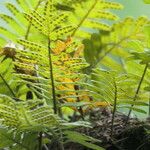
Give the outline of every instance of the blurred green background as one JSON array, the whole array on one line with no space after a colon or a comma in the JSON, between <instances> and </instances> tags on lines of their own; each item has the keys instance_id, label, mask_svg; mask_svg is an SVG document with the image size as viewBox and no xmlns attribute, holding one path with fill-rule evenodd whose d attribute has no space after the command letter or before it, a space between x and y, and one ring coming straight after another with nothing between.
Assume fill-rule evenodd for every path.
<instances>
[{"instance_id":1,"label":"blurred green background","mask_svg":"<svg viewBox=\"0 0 150 150\"><path fill-rule=\"evenodd\" d=\"M121 12L120 10L118 14L118 11L117 14L122 18L126 17L127 16L132 16L137 18L139 15L146 16L148 16L150 19L150 5L146 4L144 4L143 0L110 0L113 1L118 2L124 5L124 8Z\"/></svg>"},{"instance_id":2,"label":"blurred green background","mask_svg":"<svg viewBox=\"0 0 150 150\"><path fill-rule=\"evenodd\" d=\"M110 1L117 2L118 2L124 5L124 10L120 11L116 11L117 14L122 18L127 17L125 16L129 16L138 17L140 15L144 16L148 16L150 19L150 5L146 4L144 4L143 0L112 0ZM3 2L15 2L15 0L0 0L0 12L6 12L5 8L3 4Z\"/></svg>"}]
</instances>

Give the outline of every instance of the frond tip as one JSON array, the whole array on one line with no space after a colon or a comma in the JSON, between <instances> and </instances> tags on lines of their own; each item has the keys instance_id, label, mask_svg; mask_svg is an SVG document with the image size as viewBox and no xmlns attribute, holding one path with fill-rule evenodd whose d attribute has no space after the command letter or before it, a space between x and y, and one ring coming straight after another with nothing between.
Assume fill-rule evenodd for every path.
<instances>
[{"instance_id":1,"label":"frond tip","mask_svg":"<svg viewBox=\"0 0 150 150\"><path fill-rule=\"evenodd\" d=\"M103 0L87 0L86 3L85 1L83 6L81 3L81 6L77 5L78 6L75 10L77 11L75 12L77 17L73 16L73 21L74 20L79 23L74 31L72 35L75 35L81 37L82 34L80 33L87 32L87 34L89 30L94 29L109 31L111 30L111 26L107 25L109 24L104 23L103 19L110 20L116 20L119 18L111 12L107 11L110 9L122 9L123 7L122 5L118 3L110 2ZM80 17L80 22L78 21L77 20L79 20ZM72 18L72 17L70 18L71 20ZM81 14L80 16L78 15Z\"/></svg>"},{"instance_id":2,"label":"frond tip","mask_svg":"<svg viewBox=\"0 0 150 150\"><path fill-rule=\"evenodd\" d=\"M61 38L65 35L66 38L67 34L69 36L74 29L75 27L71 25L68 25L64 26L64 20L65 22L67 17L66 13L62 12L59 12L59 13L55 10L54 5L52 1L48 1L45 5L44 13L43 14L39 14L38 12L34 10L34 11L28 14L29 13L24 13L25 18L37 29L43 34L47 36L51 40L55 40Z\"/></svg>"}]
</instances>

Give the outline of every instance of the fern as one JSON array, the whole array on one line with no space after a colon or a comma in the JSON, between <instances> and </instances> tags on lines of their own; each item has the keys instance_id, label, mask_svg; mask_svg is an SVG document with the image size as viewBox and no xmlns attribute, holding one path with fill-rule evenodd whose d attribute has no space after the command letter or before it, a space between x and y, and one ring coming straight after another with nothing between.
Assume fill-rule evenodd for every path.
<instances>
[{"instance_id":1,"label":"fern","mask_svg":"<svg viewBox=\"0 0 150 150\"><path fill-rule=\"evenodd\" d=\"M126 64L126 58L130 57L130 52L132 48L136 46L137 50L141 42L146 43L147 39L144 33L145 27L149 24L149 20L147 18L143 17L139 17L139 18L135 20L131 18L126 18L124 21L114 24L111 31L110 32L106 32L100 31L100 33L98 34L94 34L91 36L91 40L87 39L82 41L85 46L85 47L84 53L86 61L91 64L90 65L89 69L86 71L91 72L88 70L100 65L102 67L107 69L111 69L115 70L117 67L118 71L120 71L127 72L125 62ZM92 50L94 46L95 50L94 51L91 55L91 48ZM90 62L92 58L94 61Z\"/></svg>"},{"instance_id":2,"label":"fern","mask_svg":"<svg viewBox=\"0 0 150 150\"><path fill-rule=\"evenodd\" d=\"M106 101L110 106L113 105L114 100L115 96L115 91L117 87L117 99L118 99L117 103L120 103L128 101L130 103L132 103L132 101L135 91L134 91L136 84L135 84L139 78L138 76L134 76L133 74L126 75L128 74L120 74L119 76L117 72L108 71L104 71L99 69L94 69L91 75L91 83L87 85L87 86L91 92L91 96L92 95L94 100L97 101ZM141 91L141 98L139 95L138 100L141 101L147 98L147 96L143 92L143 95ZM145 95L146 97L144 98L143 96ZM130 94L129 92L130 90Z\"/></svg>"},{"instance_id":3,"label":"fern","mask_svg":"<svg viewBox=\"0 0 150 150\"><path fill-rule=\"evenodd\" d=\"M87 65L82 58L76 58L76 54L78 57L78 52L81 51L81 47L77 47L76 43L71 43L66 49L66 50L61 49L61 47L57 47L53 49L52 50L54 54L52 54L53 58L54 73L56 86L56 94L58 95L62 95L58 98L61 99L65 99L68 101L75 101L76 97L74 87L75 84L79 84L79 79L80 75L82 78L83 74L77 74L81 69ZM46 82L50 84L51 84L49 79L49 68L48 59L46 62L46 58L44 54L44 51L46 51L46 47L43 46L43 47L36 44L35 43L23 40L19 40L18 42L27 47L30 48L30 51L21 50L23 51L18 50L17 52L17 56L16 56L19 61L17 61L14 63L19 69L20 67L22 71L22 74L17 74L17 76L19 76L24 79L26 79L26 81L22 81L29 84L33 87L34 86L36 86L36 88L39 88L38 85L44 89L40 89L44 92L49 93L51 87L50 86L44 86L45 81ZM38 73L39 77L33 77L35 71L38 71ZM76 48L77 50L72 57L71 54ZM38 70L34 67L35 64L38 65ZM64 42L57 42L63 44L60 46L63 46ZM37 79L40 83L36 83ZM38 52L35 52L35 48L36 50ZM26 60L25 58L21 57L26 57ZM33 81L34 79L35 81L34 83ZM22 61L23 63L19 62ZM56 46L58 45L57 43ZM30 66L29 64L30 61ZM19 72L21 73L18 69ZM44 75L43 73L44 70ZM33 72L32 74L30 73Z\"/></svg>"},{"instance_id":4,"label":"fern","mask_svg":"<svg viewBox=\"0 0 150 150\"><path fill-rule=\"evenodd\" d=\"M64 21L66 21L66 14L61 12L56 12L53 2L49 0L47 1L42 9L43 14L39 14L36 7L34 11L30 11L30 13L24 13L24 17L28 20L29 24L23 19L22 25L23 24L28 27L24 33L26 34L19 36L13 34L13 42L18 42L15 48L15 52L12 58L15 72L15 77L17 77L18 85L27 85L29 89L35 93L33 100L27 101L23 99L17 98L18 95L12 95L15 97L14 99L8 96L1 95L1 124L5 127L25 132L29 131L42 133L46 129L50 130L56 127L59 129L59 125L63 126L63 124L59 122L60 120L53 113L51 108L49 104L53 101L54 109L54 113L57 113L56 98L56 94L61 95L61 99L64 99L63 95L69 91L66 87L71 85L73 91L65 98L72 97L78 97L75 91L74 86L79 79L79 76L75 74L87 64L83 62L82 57L79 57L82 47L78 47L78 44L75 43L68 39L63 41L57 39L63 39L73 31L74 27L69 25L65 26ZM32 36L37 29L42 37L47 40L48 46L45 46L40 40L40 45L30 40L30 33ZM8 8L16 18L20 19L21 13L11 4L7 4ZM21 6L23 10L28 11L27 7L22 7L25 3L21 1L17 1L18 5ZM66 75L65 69L71 64L74 64L69 69ZM25 36L23 39L17 40L16 39L21 36ZM42 99L38 100L36 99L39 94ZM7 56L4 50L1 55ZM33 25L35 29L30 32ZM58 78L56 79L54 78L54 74ZM8 35L11 35L11 33L7 32ZM63 68L62 72L59 68ZM15 101L19 99L19 103ZM8 38L10 38L5 34L4 35ZM43 24L40 24L42 20ZM58 74L58 70L61 72ZM37 6L40 4L38 2ZM43 139L41 137L40 141ZM56 88L58 91L57 93Z\"/></svg>"},{"instance_id":5,"label":"fern","mask_svg":"<svg viewBox=\"0 0 150 150\"><path fill-rule=\"evenodd\" d=\"M0 137L1 141L5 140L3 141L5 142L1 142L0 147L1 148L9 146L15 144L13 143L15 142L10 139L13 138L13 134L9 133L8 133L6 129L0 128ZM9 137L11 138L8 138Z\"/></svg>"},{"instance_id":6,"label":"fern","mask_svg":"<svg viewBox=\"0 0 150 150\"><path fill-rule=\"evenodd\" d=\"M32 101L26 101L16 102L11 100L11 107L6 103L1 109L2 115L1 117L5 119L2 122L3 125L21 131L44 131L43 129L47 128L50 129L50 125L53 128L60 125L57 117L53 117L54 114L51 111L50 106L46 103L52 103L53 98L54 113L57 113L56 96L59 95L58 98L68 101L72 98L72 101L76 101L80 95L76 94L83 91L76 91L73 87L77 84L79 85L80 76L82 75L77 74L86 64L80 55L80 52L82 52L82 47L79 47L77 43L72 41L69 37L67 40L56 40L59 39L64 38L64 35L69 34L75 28L69 25L65 26L63 22L66 20L66 13L57 12L53 6L52 1L48 1L45 5L43 12L43 14L40 14L36 11L29 13L24 14L25 17L29 22L28 30L31 24L42 34L44 35L48 45L40 44L28 40L29 37L25 35L25 39L16 40L20 46L16 46L15 51L13 62L15 68L16 76L18 80L18 84L21 83L25 84L38 96L39 94L42 98L36 106L36 100L33 99L34 107L27 108L31 105ZM8 114L3 110L7 108L8 113L13 115L8 116ZM12 119L15 115L16 117L12 123L8 121ZM48 99L42 104L42 99ZM55 127L54 123L55 125L55 120L57 122ZM68 70L66 73L66 69ZM43 22L43 24L40 23ZM53 45L53 47L50 46Z\"/></svg>"},{"instance_id":7,"label":"fern","mask_svg":"<svg viewBox=\"0 0 150 150\"><path fill-rule=\"evenodd\" d=\"M135 102L137 100L139 93L141 89L142 84L146 77L146 74L150 73L148 71L150 61L149 56L149 49L148 51L144 51L145 45L148 45L146 44L140 43L140 44L136 42L135 44L134 42L134 49L136 45L136 48L141 52L132 52L131 55L132 53L132 58L136 60L140 60L140 64L144 64L145 66L143 70L143 73L141 75L141 80L140 78L139 83L137 87L135 95L133 101ZM127 122L128 122L130 115L132 111L132 108L131 108L128 114ZM134 107L134 105L133 103L131 107ZM147 43L146 41L145 43ZM149 85L149 82L148 83Z\"/></svg>"},{"instance_id":8,"label":"fern","mask_svg":"<svg viewBox=\"0 0 150 150\"><path fill-rule=\"evenodd\" d=\"M61 38L65 33L66 37L74 28L74 27L70 25L62 27L59 27L64 20L65 22L66 14L64 13L62 13L58 15L55 14L55 9L52 2L48 1L48 3L46 3L45 8L44 14L43 16L39 14L35 11L30 14L26 14L25 12L25 18L36 28L42 33L52 40L55 40Z\"/></svg>"},{"instance_id":9,"label":"fern","mask_svg":"<svg viewBox=\"0 0 150 150\"><path fill-rule=\"evenodd\" d=\"M58 125L59 123L57 117L53 115L52 110L50 107L45 104L41 100L24 102L17 102L17 103L12 99L9 97L2 95L1 96L1 105L0 109L1 115L1 122L4 126L22 131L25 130L36 131L40 129L38 128L44 129L44 127L50 128Z\"/></svg>"},{"instance_id":10,"label":"fern","mask_svg":"<svg viewBox=\"0 0 150 150\"><path fill-rule=\"evenodd\" d=\"M8 16L8 14L1 14L0 16L1 20L5 22L6 26L4 27L0 27L1 35L3 36L0 38L0 42L3 47L5 43L11 39L12 42L16 43L16 40L19 38L23 37L26 39L33 37L29 35L35 35L35 37L39 37L42 35L37 34L34 29L31 25L31 24L27 22L27 20L22 16L24 16L23 12L26 13L30 11L30 9L32 9L36 11L39 11L41 2L42 4L42 0L37 1L35 0L27 1L29 0L25 1L16 0L16 5L15 5L12 3L11 2L5 3L5 5L9 12L10 12ZM42 39L37 39L40 40Z\"/></svg>"},{"instance_id":11,"label":"fern","mask_svg":"<svg viewBox=\"0 0 150 150\"><path fill-rule=\"evenodd\" d=\"M93 104L98 107L100 103L102 107L103 106L107 107L109 106L112 110L112 121L111 132L111 136L113 136L113 131L115 115L116 111L118 111L123 108L125 108L129 109L129 112L128 117L130 116L132 110L135 111L142 113L146 113L146 111L142 109L141 109L137 106L148 106L147 102L149 98L149 93L144 90L145 85L141 84L144 80L144 83L145 83L143 76L141 81L139 85L138 81L141 80L136 76L132 74L118 74L117 72L111 71L106 71L98 69L94 69L91 75L91 77L88 84L86 84L90 95L93 99L93 102L90 103ZM137 91L135 95L135 91L137 84L138 86ZM104 103L104 102L108 104L104 104ZM129 118L127 118L127 122L128 120Z\"/></svg>"},{"instance_id":12,"label":"fern","mask_svg":"<svg viewBox=\"0 0 150 150\"><path fill-rule=\"evenodd\" d=\"M95 0L93 1L88 0L76 6L75 9L74 16L71 17L72 21L73 19L74 21L77 26L72 35L76 35L78 37L83 37L89 36L90 30L97 29L99 30L100 29L107 31L111 30L111 26L107 25L107 24L102 22L101 20L103 19L112 20L116 20L118 17L112 13L107 11L109 9L122 9L122 5L121 4L112 2ZM77 20L81 20L80 21L78 24L77 24ZM80 16L78 15L79 13L80 15Z\"/></svg>"},{"instance_id":13,"label":"fern","mask_svg":"<svg viewBox=\"0 0 150 150\"><path fill-rule=\"evenodd\" d=\"M20 77L30 81L29 85L38 89L40 88L41 92L48 94L51 88L52 91L53 99L57 99L53 95L61 95L59 99L67 99L67 102L70 96L70 99L76 99L77 96L75 91L74 86L79 79L79 74L75 75L86 65L82 58L78 58L83 47L78 47L78 45L69 38L65 42L58 40L56 43L55 48L51 49L50 45L48 45L48 54L47 53L47 47L41 44L41 45L22 39L17 42L27 49L25 50L17 50L16 61L14 64L16 67ZM42 17L36 12L29 14L25 14L25 16L30 22L36 28L43 34L48 37L48 44L49 44L54 44L53 40L60 38L60 34L62 36L67 33L69 34L70 30L74 29L72 26L61 27L61 24L66 16L65 14L60 14L58 15L54 13L55 9L53 7L52 10L47 10L45 8L45 12ZM37 83L38 79L39 84L45 80L53 86L46 89L40 86L39 88L32 83ZM49 24L45 21L46 24L40 24L41 20L50 20ZM37 71L39 77L33 77ZM72 91L67 91L70 86ZM50 3L48 4L46 3L46 7L48 7L47 5L53 5ZM54 89L54 81L56 85L56 89ZM46 58L49 54L49 60ZM53 22L49 19L53 18ZM49 16L49 13L54 14ZM55 76L56 80L52 77ZM55 91L58 93L54 94L54 92ZM48 79L50 74L50 80ZM50 18L47 18L48 15ZM58 92L55 90L58 89ZM57 28L56 30L53 28ZM68 70L67 72L64 70ZM36 79L36 81L32 80ZM48 11L53 11L49 12ZM59 69L59 74L58 72ZM43 73L44 70L44 75ZM56 113L56 108L55 110ZM63 22L62 25L63 26ZM56 103L55 106L56 107Z\"/></svg>"},{"instance_id":14,"label":"fern","mask_svg":"<svg viewBox=\"0 0 150 150\"><path fill-rule=\"evenodd\" d=\"M0 124L3 128L0 132L1 137L5 139L10 148L19 149L42 149L42 141L52 139L51 145L56 138L61 146L59 148L63 150L63 143L67 137L73 142L77 143L76 136L82 140L77 142L82 144L90 148L97 149L102 148L87 142L100 142L93 139L87 139L90 137L74 132L67 130L79 126L90 127L86 122L77 122L69 123L60 118L66 117L66 114L62 114L63 108L69 109L74 115L79 114L82 120L86 119L85 112L97 107L106 107L112 111L112 116L111 137L113 137L114 123L116 112L123 108L129 109L128 120L132 111L147 113L138 106L148 106L149 94L149 51L145 51L149 46L149 35L143 32L149 28L149 20L143 16L136 19L128 18L111 26L103 23L103 19L110 20L118 20L117 16L107 10L112 9L122 9L122 4L99 0L90 1L90 0L65 1L41 0L38 1L34 0L16 0L17 7L9 2L5 4L11 15L0 14L0 19L6 22L7 27L0 27L0 31L2 35L0 41L1 46L0 53L0 64L3 68L0 72L1 84L7 88L7 92L0 91ZM28 138L31 134L32 141L36 141L35 145L29 144ZM85 37L88 39L82 41L85 47L77 39ZM92 34L91 39L89 39L90 32L96 32L99 30L101 32ZM14 132L6 133L6 138L3 134L6 130L10 130ZM11 44L5 45L10 38L12 40ZM139 59L141 64L146 65L143 72L144 67L139 65ZM137 67L136 72L133 72L133 67ZM5 148L5 142L4 145L0 146ZM107 71L100 69L105 68ZM8 139L7 135L11 136ZM9 81L10 77L12 81Z\"/></svg>"}]
</instances>

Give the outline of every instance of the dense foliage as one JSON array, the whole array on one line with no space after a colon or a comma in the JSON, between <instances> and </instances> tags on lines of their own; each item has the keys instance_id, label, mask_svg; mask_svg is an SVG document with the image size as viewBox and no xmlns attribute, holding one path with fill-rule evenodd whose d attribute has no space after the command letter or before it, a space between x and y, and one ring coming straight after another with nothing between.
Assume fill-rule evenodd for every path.
<instances>
[{"instance_id":1,"label":"dense foliage","mask_svg":"<svg viewBox=\"0 0 150 150\"><path fill-rule=\"evenodd\" d=\"M6 25L0 28L0 142L0 149L6 148L12 150L37 150L48 149L50 145L54 145L56 149L63 150L66 143L71 142L78 143L92 149L99 150L104 149L99 146L101 141L93 138L88 135L80 133L76 131L76 127L87 127L92 129L92 125L89 120L90 112L98 108L103 109L107 109L112 113L111 126L111 137L113 137L114 125L115 116L116 112L122 112L126 114L126 125L130 117L138 113L143 113L150 117L150 112L148 113L145 108L150 110L149 101L150 93L150 49L150 22L148 18L141 16L136 19L128 17L120 21L117 15L113 13L112 9L118 10L123 9L122 5L118 3L104 0L26 0L15 0L15 4L7 2L6 6L11 15L0 14L0 18ZM77 115L79 119L74 119ZM150 3L148 0L144 3Z\"/></svg>"}]
</instances>

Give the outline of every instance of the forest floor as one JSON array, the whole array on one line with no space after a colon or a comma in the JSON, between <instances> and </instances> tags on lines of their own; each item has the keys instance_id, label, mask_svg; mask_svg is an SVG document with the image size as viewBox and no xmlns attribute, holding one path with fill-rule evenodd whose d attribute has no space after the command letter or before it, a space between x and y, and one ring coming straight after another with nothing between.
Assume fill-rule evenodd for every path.
<instances>
[{"instance_id":1,"label":"forest floor","mask_svg":"<svg viewBox=\"0 0 150 150\"><path fill-rule=\"evenodd\" d=\"M127 118L124 114L117 112L115 115L114 123L112 128L112 113L109 111L105 109L102 110L98 109L93 111L90 114L90 118L89 118L92 125L92 128L78 128L77 130L80 132L95 138L101 141L101 143L95 143L101 146L107 150L150 150L150 133L148 133L148 131L150 127L150 121L140 121L136 118L130 118L127 124L126 123ZM75 143L69 143L65 145L65 150L91 150L85 147Z\"/></svg>"}]
</instances>

